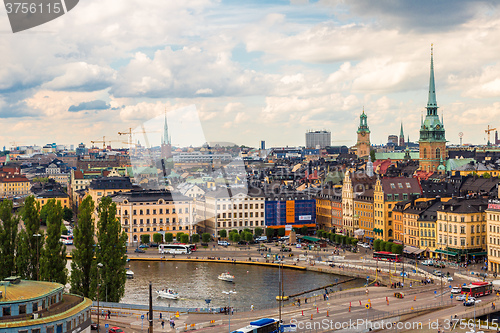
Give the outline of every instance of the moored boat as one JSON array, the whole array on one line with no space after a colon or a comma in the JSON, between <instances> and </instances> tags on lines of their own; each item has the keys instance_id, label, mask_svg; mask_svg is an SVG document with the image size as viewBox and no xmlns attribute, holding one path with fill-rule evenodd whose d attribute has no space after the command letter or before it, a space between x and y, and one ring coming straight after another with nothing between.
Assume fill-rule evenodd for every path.
<instances>
[{"instance_id":1,"label":"moored boat","mask_svg":"<svg viewBox=\"0 0 500 333\"><path fill-rule=\"evenodd\" d=\"M227 272L220 274L218 277L219 280L227 281L228 282L233 282L234 278L234 276L229 274L230 273Z\"/></svg>"},{"instance_id":2,"label":"moored boat","mask_svg":"<svg viewBox=\"0 0 500 333\"><path fill-rule=\"evenodd\" d=\"M174 290L170 289L164 289L160 291L156 291L158 297L168 299L179 299L179 295Z\"/></svg>"}]
</instances>

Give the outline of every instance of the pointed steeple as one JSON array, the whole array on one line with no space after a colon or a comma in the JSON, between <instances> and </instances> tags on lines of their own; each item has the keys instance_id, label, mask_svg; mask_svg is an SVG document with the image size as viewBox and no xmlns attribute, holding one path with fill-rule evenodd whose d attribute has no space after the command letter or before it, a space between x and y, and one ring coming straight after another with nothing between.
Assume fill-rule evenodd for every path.
<instances>
[{"instance_id":1,"label":"pointed steeple","mask_svg":"<svg viewBox=\"0 0 500 333\"><path fill-rule=\"evenodd\" d=\"M404 135L402 122L401 121L400 136L400 137L404 139Z\"/></svg>"},{"instance_id":2,"label":"pointed steeple","mask_svg":"<svg viewBox=\"0 0 500 333\"><path fill-rule=\"evenodd\" d=\"M162 143L165 144L170 144L171 142L170 137L168 131L168 127L166 114L166 110L165 108L164 125L164 131L162 139Z\"/></svg>"},{"instance_id":3,"label":"pointed steeple","mask_svg":"<svg viewBox=\"0 0 500 333\"><path fill-rule=\"evenodd\" d=\"M437 106L435 88L434 74L433 57L433 44L431 44L431 58L430 73L429 90L427 108L427 115L437 115Z\"/></svg>"}]
</instances>

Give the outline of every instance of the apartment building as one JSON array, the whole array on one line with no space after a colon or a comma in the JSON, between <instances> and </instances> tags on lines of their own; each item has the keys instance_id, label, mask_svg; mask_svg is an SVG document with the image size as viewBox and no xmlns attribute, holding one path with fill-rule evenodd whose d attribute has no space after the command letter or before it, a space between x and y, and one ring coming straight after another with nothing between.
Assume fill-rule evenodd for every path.
<instances>
[{"instance_id":1,"label":"apartment building","mask_svg":"<svg viewBox=\"0 0 500 333\"><path fill-rule=\"evenodd\" d=\"M493 272L500 273L500 199L490 199L488 202L488 209L486 210L487 224L487 238L488 271Z\"/></svg>"}]
</instances>

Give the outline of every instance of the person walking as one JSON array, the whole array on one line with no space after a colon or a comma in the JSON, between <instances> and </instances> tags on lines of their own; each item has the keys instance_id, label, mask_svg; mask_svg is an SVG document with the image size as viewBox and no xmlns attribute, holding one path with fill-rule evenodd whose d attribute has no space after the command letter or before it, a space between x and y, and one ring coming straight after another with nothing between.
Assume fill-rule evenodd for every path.
<instances>
[{"instance_id":1,"label":"person walking","mask_svg":"<svg viewBox=\"0 0 500 333\"><path fill-rule=\"evenodd\" d=\"M252 303L251 307L251 311L254 311L254 305Z\"/></svg>"},{"instance_id":2,"label":"person walking","mask_svg":"<svg viewBox=\"0 0 500 333\"><path fill-rule=\"evenodd\" d=\"M107 313L108 318L107 318L109 321L111 314L111 312L108 308L108 315Z\"/></svg>"},{"instance_id":3,"label":"person walking","mask_svg":"<svg viewBox=\"0 0 500 333\"><path fill-rule=\"evenodd\" d=\"M161 322L162 330L164 330L164 327L165 323L163 319Z\"/></svg>"}]
</instances>

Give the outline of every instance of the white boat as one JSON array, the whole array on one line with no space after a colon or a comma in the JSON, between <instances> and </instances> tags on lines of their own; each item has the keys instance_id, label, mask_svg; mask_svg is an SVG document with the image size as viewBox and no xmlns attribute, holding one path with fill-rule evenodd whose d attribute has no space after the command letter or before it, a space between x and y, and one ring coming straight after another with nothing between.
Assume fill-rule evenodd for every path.
<instances>
[{"instance_id":1,"label":"white boat","mask_svg":"<svg viewBox=\"0 0 500 333\"><path fill-rule=\"evenodd\" d=\"M156 291L158 297L162 298L171 299L179 299L179 295L174 290L170 289L163 290L159 291Z\"/></svg>"},{"instance_id":2,"label":"white boat","mask_svg":"<svg viewBox=\"0 0 500 333\"><path fill-rule=\"evenodd\" d=\"M133 279L134 277L134 272L128 269L126 271L126 277L130 279Z\"/></svg>"},{"instance_id":3,"label":"white boat","mask_svg":"<svg viewBox=\"0 0 500 333\"><path fill-rule=\"evenodd\" d=\"M230 273L227 272L220 274L218 277L219 280L227 281L228 282L233 282L234 278L234 276L229 274Z\"/></svg>"}]
</instances>

